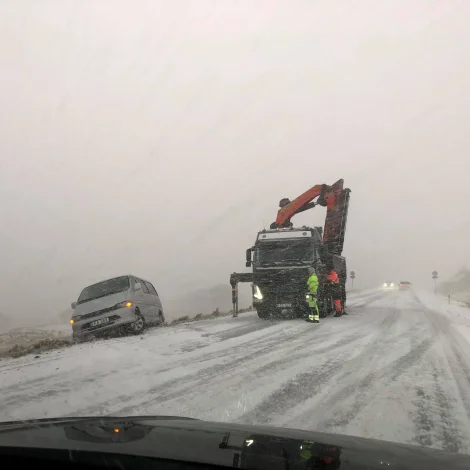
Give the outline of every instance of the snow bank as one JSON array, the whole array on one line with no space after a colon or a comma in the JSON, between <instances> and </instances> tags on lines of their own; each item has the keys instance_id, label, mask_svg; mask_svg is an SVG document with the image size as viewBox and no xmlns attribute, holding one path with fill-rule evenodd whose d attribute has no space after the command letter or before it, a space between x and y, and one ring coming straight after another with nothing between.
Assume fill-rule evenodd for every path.
<instances>
[{"instance_id":1,"label":"snow bank","mask_svg":"<svg viewBox=\"0 0 470 470\"><path fill-rule=\"evenodd\" d=\"M440 293L446 296L451 293L451 297L466 304L470 304L470 272L467 268L463 268L453 276L453 277L446 281L440 282L438 286L438 289Z\"/></svg>"},{"instance_id":2,"label":"snow bank","mask_svg":"<svg viewBox=\"0 0 470 470\"><path fill-rule=\"evenodd\" d=\"M0 334L0 357L8 357L12 355L22 355L25 351L33 352L37 349L41 350L45 348L50 349L57 347L61 347L71 342L71 329L70 325L54 325L48 327L26 328L19 328L13 329L4 334Z\"/></svg>"},{"instance_id":3,"label":"snow bank","mask_svg":"<svg viewBox=\"0 0 470 470\"><path fill-rule=\"evenodd\" d=\"M419 300L425 307L438 312L446 317L449 322L467 341L470 345L470 310L466 304L451 299L450 304L448 297L439 294L435 294L427 291L415 291L416 294Z\"/></svg>"}]
</instances>

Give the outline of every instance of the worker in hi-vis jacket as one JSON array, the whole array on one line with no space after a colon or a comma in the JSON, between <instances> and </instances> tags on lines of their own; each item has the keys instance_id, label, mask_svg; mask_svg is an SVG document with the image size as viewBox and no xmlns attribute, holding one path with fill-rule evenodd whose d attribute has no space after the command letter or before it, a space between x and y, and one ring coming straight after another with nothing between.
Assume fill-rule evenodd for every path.
<instances>
[{"instance_id":1,"label":"worker in hi-vis jacket","mask_svg":"<svg viewBox=\"0 0 470 470\"><path fill-rule=\"evenodd\" d=\"M307 321L315 323L319 323L319 312L317 304L317 294L319 282L314 267L309 267L308 272L309 276L307 282L308 289L307 300L308 305L310 309Z\"/></svg>"}]
</instances>

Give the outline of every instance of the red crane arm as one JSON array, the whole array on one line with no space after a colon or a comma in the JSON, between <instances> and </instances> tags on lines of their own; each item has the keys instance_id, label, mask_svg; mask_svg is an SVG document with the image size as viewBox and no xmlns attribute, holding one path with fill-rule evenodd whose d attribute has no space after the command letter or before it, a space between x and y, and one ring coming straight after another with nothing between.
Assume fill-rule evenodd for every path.
<instances>
[{"instance_id":1,"label":"red crane arm","mask_svg":"<svg viewBox=\"0 0 470 470\"><path fill-rule=\"evenodd\" d=\"M315 206L316 204L312 202L316 197L321 196L318 201L317 204L325 205L324 195L329 187L323 184L314 186L302 194L292 201L285 199L281 200L280 204L281 208L279 209L275 223L273 224L277 227L285 227L290 225L290 219L296 214Z\"/></svg>"},{"instance_id":2,"label":"red crane arm","mask_svg":"<svg viewBox=\"0 0 470 470\"><path fill-rule=\"evenodd\" d=\"M325 198L327 210L323 235L323 244L327 251L332 254L341 255L343 249L349 204L349 196L350 190L346 188L343 189L343 180L339 180L325 192Z\"/></svg>"},{"instance_id":3,"label":"red crane arm","mask_svg":"<svg viewBox=\"0 0 470 470\"><path fill-rule=\"evenodd\" d=\"M325 247L328 252L340 255L343 247L349 201L349 189L343 189L344 180L340 179L331 186L324 184L314 186L292 201L286 198L280 201L280 208L278 212L276 220L271 226L271 228L277 228L288 227L292 225L290 219L296 214L314 207L317 205L326 206L327 210L323 235L323 242ZM312 201L318 197L317 202Z\"/></svg>"}]
</instances>

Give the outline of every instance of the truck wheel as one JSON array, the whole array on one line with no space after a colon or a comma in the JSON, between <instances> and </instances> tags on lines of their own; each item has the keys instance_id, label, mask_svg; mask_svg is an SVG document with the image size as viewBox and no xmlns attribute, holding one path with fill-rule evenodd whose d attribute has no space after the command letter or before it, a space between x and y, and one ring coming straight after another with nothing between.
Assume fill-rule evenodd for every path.
<instances>
[{"instance_id":1,"label":"truck wheel","mask_svg":"<svg viewBox=\"0 0 470 470\"><path fill-rule=\"evenodd\" d=\"M269 308L268 308L265 306L258 306L256 307L257 313L259 318L264 318L262 319L269 318Z\"/></svg>"},{"instance_id":2,"label":"truck wheel","mask_svg":"<svg viewBox=\"0 0 470 470\"><path fill-rule=\"evenodd\" d=\"M328 298L323 298L325 297L318 299L317 306L318 304L319 314L320 318L325 318L327 317L329 313L328 304Z\"/></svg>"},{"instance_id":3,"label":"truck wheel","mask_svg":"<svg viewBox=\"0 0 470 470\"><path fill-rule=\"evenodd\" d=\"M310 311L310 309L308 308L298 308L300 309L296 310L295 318L306 319L308 318Z\"/></svg>"}]
</instances>

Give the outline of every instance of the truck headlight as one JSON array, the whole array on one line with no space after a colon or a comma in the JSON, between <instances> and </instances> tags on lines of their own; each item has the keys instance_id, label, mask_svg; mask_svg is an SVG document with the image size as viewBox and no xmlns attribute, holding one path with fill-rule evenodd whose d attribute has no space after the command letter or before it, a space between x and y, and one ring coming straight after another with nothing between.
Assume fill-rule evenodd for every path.
<instances>
[{"instance_id":1,"label":"truck headlight","mask_svg":"<svg viewBox=\"0 0 470 470\"><path fill-rule=\"evenodd\" d=\"M263 298L262 292L261 292L260 288L256 285L254 285L253 296L254 298L258 300L262 300Z\"/></svg>"}]
</instances>

